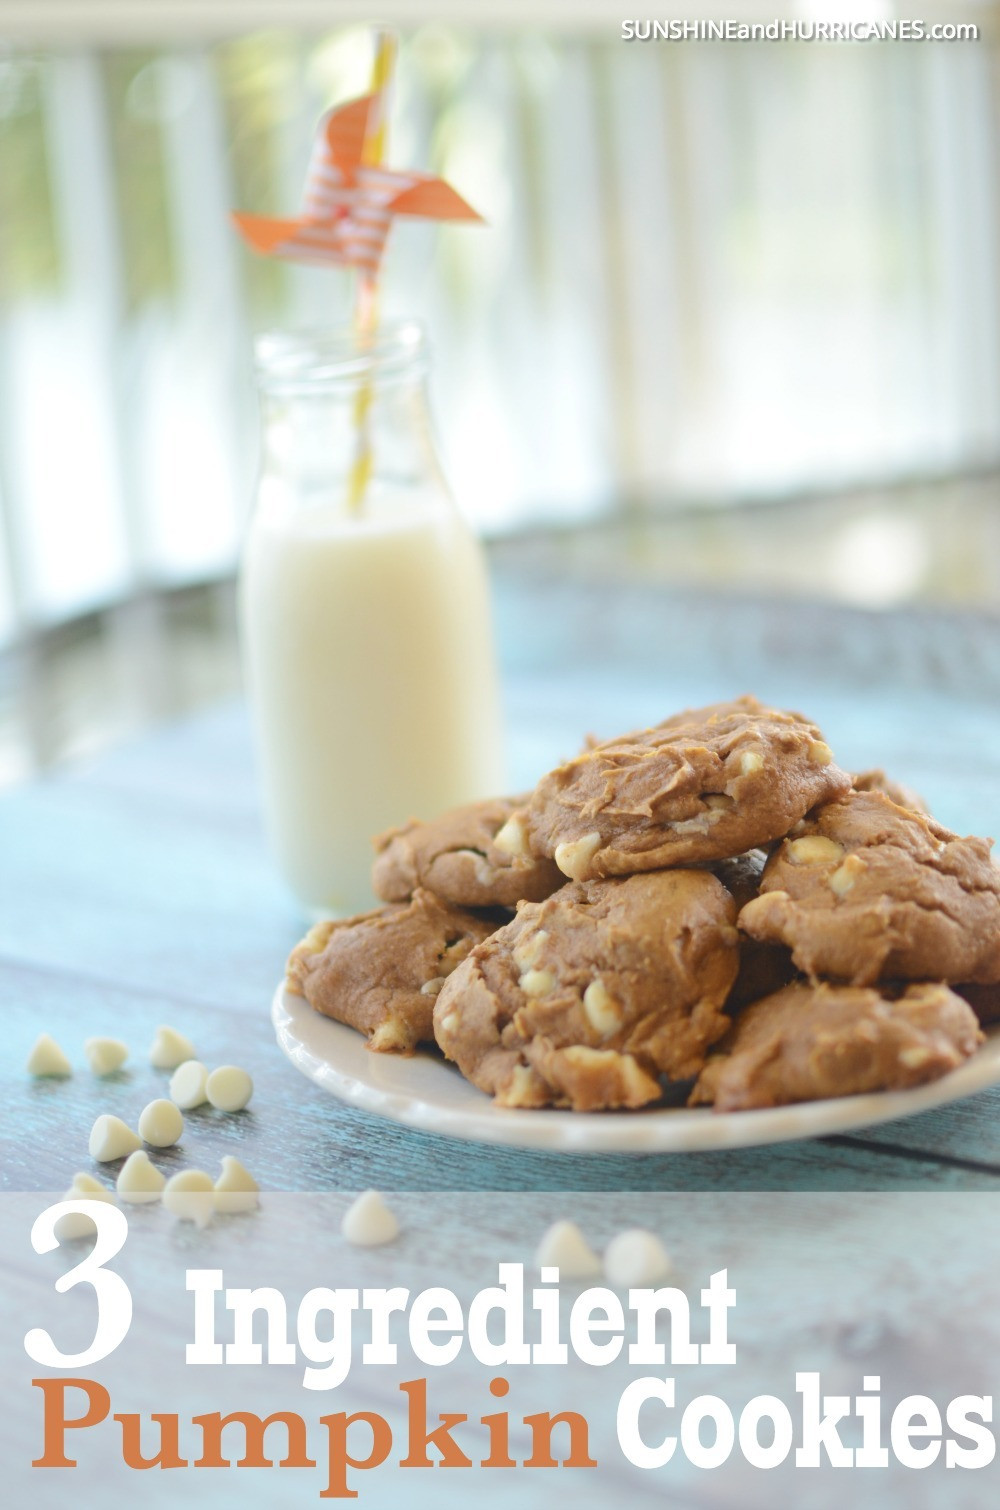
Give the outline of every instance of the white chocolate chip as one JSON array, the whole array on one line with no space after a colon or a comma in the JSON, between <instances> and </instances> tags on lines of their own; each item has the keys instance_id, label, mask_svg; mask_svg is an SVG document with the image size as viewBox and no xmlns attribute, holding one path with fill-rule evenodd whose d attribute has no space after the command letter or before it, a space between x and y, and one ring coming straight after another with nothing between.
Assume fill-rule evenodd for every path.
<instances>
[{"instance_id":1,"label":"white chocolate chip","mask_svg":"<svg viewBox=\"0 0 1000 1510\"><path fill-rule=\"evenodd\" d=\"M256 1209L259 1203L257 1183L239 1160L231 1155L225 1155L222 1160L222 1173L215 1182L215 1204L217 1210L231 1214Z\"/></svg>"},{"instance_id":2,"label":"white chocolate chip","mask_svg":"<svg viewBox=\"0 0 1000 1510\"><path fill-rule=\"evenodd\" d=\"M494 846L502 852L516 858L530 858L531 854L526 828L521 817L514 813L504 824L495 835L493 841Z\"/></svg>"},{"instance_id":3,"label":"white chocolate chip","mask_svg":"<svg viewBox=\"0 0 1000 1510\"><path fill-rule=\"evenodd\" d=\"M510 1107L523 1106L532 1106L537 1104L538 1081L534 1072L528 1065L516 1064L513 1068L508 1082L496 1099L498 1104Z\"/></svg>"},{"instance_id":4,"label":"white chocolate chip","mask_svg":"<svg viewBox=\"0 0 1000 1510\"><path fill-rule=\"evenodd\" d=\"M698 834L702 835L708 832L712 825L720 821L723 810L715 808L707 808L702 813L695 817L688 819L671 821L668 826L673 834L683 837L692 834Z\"/></svg>"},{"instance_id":5,"label":"white chocolate chip","mask_svg":"<svg viewBox=\"0 0 1000 1510\"><path fill-rule=\"evenodd\" d=\"M590 871L590 863L601 844L601 835L597 832L589 832L577 840L564 842L557 845L554 852L555 863L562 873L574 881L586 879Z\"/></svg>"},{"instance_id":6,"label":"white chocolate chip","mask_svg":"<svg viewBox=\"0 0 1000 1510\"><path fill-rule=\"evenodd\" d=\"M833 840L821 835L807 835L787 842L786 849L789 860L795 864L822 864L833 863L840 860L844 854L842 846Z\"/></svg>"},{"instance_id":7,"label":"white chocolate chip","mask_svg":"<svg viewBox=\"0 0 1000 1510\"><path fill-rule=\"evenodd\" d=\"M98 1117L93 1125L89 1139L89 1152L91 1157L100 1162L105 1162L125 1157L141 1146L141 1139L121 1119L113 1115L105 1114Z\"/></svg>"},{"instance_id":8,"label":"white chocolate chip","mask_svg":"<svg viewBox=\"0 0 1000 1510\"><path fill-rule=\"evenodd\" d=\"M190 1040L170 1027L162 1024L158 1029L149 1051L150 1062L156 1068L173 1070L185 1061L197 1058L196 1051Z\"/></svg>"},{"instance_id":9,"label":"white chocolate chip","mask_svg":"<svg viewBox=\"0 0 1000 1510\"><path fill-rule=\"evenodd\" d=\"M452 944L447 944L439 956L439 962L441 970L441 978L445 979L461 964L471 951L474 946L473 940L467 936L458 938Z\"/></svg>"},{"instance_id":10,"label":"white chocolate chip","mask_svg":"<svg viewBox=\"0 0 1000 1510\"><path fill-rule=\"evenodd\" d=\"M178 1106L171 1100L160 1098L148 1103L140 1115L138 1123L138 1131L141 1138L152 1146L162 1148L172 1146L178 1142L183 1134L184 1122Z\"/></svg>"},{"instance_id":11,"label":"white chocolate chip","mask_svg":"<svg viewBox=\"0 0 1000 1510\"><path fill-rule=\"evenodd\" d=\"M710 793L705 798L705 805L710 811L720 813L732 809L735 804L735 799L724 793Z\"/></svg>"},{"instance_id":12,"label":"white chocolate chip","mask_svg":"<svg viewBox=\"0 0 1000 1510\"><path fill-rule=\"evenodd\" d=\"M660 1092L656 1083L642 1068L632 1054L621 1054L620 1059L620 1068L624 1090L634 1099L641 1097L647 1100L652 1099Z\"/></svg>"},{"instance_id":13,"label":"white chocolate chip","mask_svg":"<svg viewBox=\"0 0 1000 1510\"><path fill-rule=\"evenodd\" d=\"M206 1082L206 1092L208 1101L216 1108L228 1112L238 1112L247 1106L253 1094L253 1081L248 1072L236 1066L226 1065L213 1070L209 1075Z\"/></svg>"},{"instance_id":14,"label":"white chocolate chip","mask_svg":"<svg viewBox=\"0 0 1000 1510\"><path fill-rule=\"evenodd\" d=\"M608 1037L617 1030L621 1022L621 1007L608 991L602 980L596 979L589 984L583 996L583 1005L585 1014L592 1027L603 1037Z\"/></svg>"},{"instance_id":15,"label":"white chocolate chip","mask_svg":"<svg viewBox=\"0 0 1000 1510\"><path fill-rule=\"evenodd\" d=\"M98 1076L106 1076L118 1070L127 1059L129 1051L127 1045L120 1040L102 1037L90 1037L84 1041L84 1049L91 1071Z\"/></svg>"},{"instance_id":16,"label":"white chocolate chip","mask_svg":"<svg viewBox=\"0 0 1000 1510\"><path fill-rule=\"evenodd\" d=\"M130 1154L119 1173L116 1184L118 1193L122 1200L135 1204L149 1203L159 1199L166 1182L165 1176L151 1162L145 1150L139 1149Z\"/></svg>"},{"instance_id":17,"label":"white chocolate chip","mask_svg":"<svg viewBox=\"0 0 1000 1510\"><path fill-rule=\"evenodd\" d=\"M376 1190L368 1190L356 1198L343 1217L341 1228L343 1236L351 1243L358 1246L377 1246L392 1242L399 1234L399 1225L397 1219Z\"/></svg>"},{"instance_id":18,"label":"white chocolate chip","mask_svg":"<svg viewBox=\"0 0 1000 1510\"><path fill-rule=\"evenodd\" d=\"M71 1189L65 1198L81 1197L99 1199L114 1204L114 1196L112 1192L89 1172L77 1172L72 1178Z\"/></svg>"},{"instance_id":19,"label":"white chocolate chip","mask_svg":"<svg viewBox=\"0 0 1000 1510\"><path fill-rule=\"evenodd\" d=\"M534 968L529 970L519 978L519 985L524 994L530 998L540 998L550 993L556 984L556 977L548 970Z\"/></svg>"},{"instance_id":20,"label":"white chocolate chip","mask_svg":"<svg viewBox=\"0 0 1000 1510\"><path fill-rule=\"evenodd\" d=\"M445 982L446 977L442 976L436 976L426 981L420 988L420 994L428 996L435 996L439 994Z\"/></svg>"},{"instance_id":21,"label":"white chocolate chip","mask_svg":"<svg viewBox=\"0 0 1000 1510\"><path fill-rule=\"evenodd\" d=\"M375 1052L398 1052L405 1053L413 1049L413 1035L403 1019L395 1016L389 1016L377 1026L370 1037L368 1047ZM238 1106L232 1110L240 1110Z\"/></svg>"},{"instance_id":22,"label":"white chocolate chip","mask_svg":"<svg viewBox=\"0 0 1000 1510\"><path fill-rule=\"evenodd\" d=\"M934 1055L928 1048L919 1046L912 1046L902 1050L899 1055L899 1061L904 1067L915 1070L920 1069L932 1062Z\"/></svg>"},{"instance_id":23,"label":"white chocolate chip","mask_svg":"<svg viewBox=\"0 0 1000 1510\"><path fill-rule=\"evenodd\" d=\"M445 1034L450 1035L456 1031L459 1025L459 1019L458 1014L454 1012L450 1012L441 1020L440 1027Z\"/></svg>"},{"instance_id":24,"label":"white chocolate chip","mask_svg":"<svg viewBox=\"0 0 1000 1510\"><path fill-rule=\"evenodd\" d=\"M115 1204L113 1193L87 1172L74 1174L71 1185L62 1198L65 1202L83 1200ZM55 1224L54 1233L59 1242L92 1237L96 1231L96 1225L91 1217L81 1212L70 1212L60 1217Z\"/></svg>"},{"instance_id":25,"label":"white chocolate chip","mask_svg":"<svg viewBox=\"0 0 1000 1510\"><path fill-rule=\"evenodd\" d=\"M179 1171L167 1180L162 1193L163 1205L178 1219L192 1221L202 1228L211 1220L215 1207L215 1195L214 1182L208 1173L195 1169Z\"/></svg>"},{"instance_id":26,"label":"white chocolate chip","mask_svg":"<svg viewBox=\"0 0 1000 1510\"><path fill-rule=\"evenodd\" d=\"M559 1220L551 1225L542 1236L535 1257L535 1263L539 1268L558 1267L560 1279L582 1279L592 1277L601 1272L601 1263L576 1224L568 1220Z\"/></svg>"},{"instance_id":27,"label":"white chocolate chip","mask_svg":"<svg viewBox=\"0 0 1000 1510\"><path fill-rule=\"evenodd\" d=\"M73 1074L71 1065L63 1050L49 1034L43 1032L36 1041L27 1061L26 1067L29 1074L35 1077L67 1077Z\"/></svg>"},{"instance_id":28,"label":"white chocolate chip","mask_svg":"<svg viewBox=\"0 0 1000 1510\"><path fill-rule=\"evenodd\" d=\"M514 961L523 972L537 964L544 950L544 946L549 936L547 930L541 929L533 933L526 933L518 942L511 953Z\"/></svg>"},{"instance_id":29,"label":"white chocolate chip","mask_svg":"<svg viewBox=\"0 0 1000 1510\"><path fill-rule=\"evenodd\" d=\"M609 1243L604 1255L604 1272L610 1283L620 1289L653 1284L669 1272L670 1261L661 1241L655 1234L643 1229L630 1229L620 1233Z\"/></svg>"},{"instance_id":30,"label":"white chocolate chip","mask_svg":"<svg viewBox=\"0 0 1000 1510\"><path fill-rule=\"evenodd\" d=\"M857 879L867 868L864 862L857 855L849 854L842 863L828 878L828 884L837 896L843 897L852 889Z\"/></svg>"},{"instance_id":31,"label":"white chocolate chip","mask_svg":"<svg viewBox=\"0 0 1000 1510\"><path fill-rule=\"evenodd\" d=\"M812 741L808 748L808 758L812 763L823 766L829 765L833 759L833 753L829 745L823 741Z\"/></svg>"},{"instance_id":32,"label":"white chocolate chip","mask_svg":"<svg viewBox=\"0 0 1000 1510\"><path fill-rule=\"evenodd\" d=\"M182 1110L191 1110L204 1104L207 1100L206 1088L207 1068L201 1061L190 1059L178 1066L172 1075L169 1084L169 1094L172 1101Z\"/></svg>"},{"instance_id":33,"label":"white chocolate chip","mask_svg":"<svg viewBox=\"0 0 1000 1510\"><path fill-rule=\"evenodd\" d=\"M590 1046L575 1044L561 1050L563 1059L573 1067L590 1071L612 1069L617 1072L624 1092L630 1099L648 1101L657 1098L660 1093L657 1083L641 1067L633 1055L610 1049L597 1049Z\"/></svg>"},{"instance_id":34,"label":"white chocolate chip","mask_svg":"<svg viewBox=\"0 0 1000 1510\"><path fill-rule=\"evenodd\" d=\"M763 757L758 751L752 750L743 751L740 762L740 770L742 775L746 776L754 774L763 769L764 765Z\"/></svg>"}]
</instances>

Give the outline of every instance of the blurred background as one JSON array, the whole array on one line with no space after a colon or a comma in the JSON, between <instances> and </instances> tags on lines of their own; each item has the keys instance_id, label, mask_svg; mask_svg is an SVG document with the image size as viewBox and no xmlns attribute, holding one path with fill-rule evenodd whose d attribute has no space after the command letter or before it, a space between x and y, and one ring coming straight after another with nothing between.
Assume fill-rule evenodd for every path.
<instances>
[{"instance_id":1,"label":"blurred background","mask_svg":"<svg viewBox=\"0 0 1000 1510\"><path fill-rule=\"evenodd\" d=\"M424 318L434 347L433 397L447 466L463 509L487 537L498 572L522 569L766 599L828 600L882 613L917 604L996 613L1000 605L1000 184L997 94L1000 5L984 0L937 4L726 3L717 13L749 19L859 15L977 23L979 40L948 43L623 43L620 5L563 0L391 0L377 12L403 34L389 158L442 173L484 213L489 228L397 226L384 264L384 312ZM289 0L0 0L0 784L232 692L240 685L231 586L253 490L257 443L250 342L259 329L346 319L353 290L347 274L252 257L229 226L228 209L295 214L316 119L328 105L366 90L371 54L368 6ZM656 6L657 18L706 14L694 4Z\"/></svg>"}]
</instances>

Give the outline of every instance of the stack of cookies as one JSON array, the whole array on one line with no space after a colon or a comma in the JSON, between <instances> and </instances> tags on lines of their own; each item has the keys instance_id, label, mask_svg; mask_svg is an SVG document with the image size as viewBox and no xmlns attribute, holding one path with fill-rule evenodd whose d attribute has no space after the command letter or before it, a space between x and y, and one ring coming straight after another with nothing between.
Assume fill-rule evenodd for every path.
<instances>
[{"instance_id":1,"label":"stack of cookies","mask_svg":"<svg viewBox=\"0 0 1000 1510\"><path fill-rule=\"evenodd\" d=\"M874 772L856 778L839 768L819 729L800 714L768 708L750 696L676 715L653 727L594 744L543 777L530 795L475 804L378 836L372 885L385 906L359 917L316 925L288 960L288 985L319 1011L364 1032L374 1050L406 1053L432 1042L476 1085L507 1107L638 1108L661 1100L666 1082L694 1081L689 1102L727 1111L916 1085L947 1073L974 1052L982 1037L979 1022L1000 1014L1000 872L991 861L989 839L957 837L925 814L918 798Z\"/></svg>"}]
</instances>

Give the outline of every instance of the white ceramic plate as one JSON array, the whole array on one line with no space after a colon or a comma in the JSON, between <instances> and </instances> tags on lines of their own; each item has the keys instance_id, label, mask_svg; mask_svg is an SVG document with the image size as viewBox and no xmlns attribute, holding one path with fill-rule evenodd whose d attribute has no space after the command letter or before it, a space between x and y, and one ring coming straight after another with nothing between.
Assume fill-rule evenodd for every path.
<instances>
[{"instance_id":1,"label":"white ceramic plate","mask_svg":"<svg viewBox=\"0 0 1000 1510\"><path fill-rule=\"evenodd\" d=\"M761 1111L715 1111L682 1107L582 1114L571 1111L523 1111L495 1105L448 1064L429 1052L403 1060L395 1054L370 1054L360 1033L313 1011L306 1001L278 986L271 1013L279 1044L297 1069L342 1101L423 1131L480 1143L508 1143L516 1148L558 1149L566 1154L681 1154L699 1149L738 1148L851 1131L945 1105L1000 1083L1000 1028L995 1028L972 1059L942 1079L913 1090L894 1090Z\"/></svg>"},{"instance_id":2,"label":"white ceramic plate","mask_svg":"<svg viewBox=\"0 0 1000 1510\"><path fill-rule=\"evenodd\" d=\"M344 1102L426 1132L480 1142L577 1153L663 1153L743 1147L851 1131L935 1108L1000 1083L1000 1029L994 1029L981 1049L959 1069L930 1084L906 1091L877 1093L763 1110L718 1114L709 1109L670 1108L622 1113L579 1114L553 1110L522 1110L497 1107L444 1060L428 1052L408 1058L369 1052L361 1034L315 1012L306 1001L279 986L273 1001L272 1016L280 1046L299 1070Z\"/></svg>"}]
</instances>

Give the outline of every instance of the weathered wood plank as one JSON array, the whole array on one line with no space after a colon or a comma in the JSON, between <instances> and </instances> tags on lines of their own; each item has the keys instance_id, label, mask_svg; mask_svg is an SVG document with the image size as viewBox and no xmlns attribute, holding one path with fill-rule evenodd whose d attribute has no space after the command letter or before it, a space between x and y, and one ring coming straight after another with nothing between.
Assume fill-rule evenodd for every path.
<instances>
[{"instance_id":1,"label":"weathered wood plank","mask_svg":"<svg viewBox=\"0 0 1000 1510\"><path fill-rule=\"evenodd\" d=\"M238 1061L255 1076L255 1097L247 1112L233 1117L206 1108L187 1114L183 1144L155 1156L166 1171L192 1164L214 1169L225 1152L237 1153L266 1187L286 1190L385 1187L420 1190L675 1190L914 1189L967 1190L1000 1188L1000 1139L976 1155L980 1169L914 1159L871 1143L800 1142L763 1149L663 1156L580 1156L487 1147L421 1134L338 1103L294 1070L277 1049L262 1001L212 1003L204 992L193 999L149 981L143 990L56 969L0 965L0 998L6 1003L5 1049L0 1088L8 1114L3 1146L3 1178L6 1189L65 1189L74 1171L84 1168L111 1179L119 1166L102 1171L87 1156L87 1133L98 1114L112 1111L133 1126L145 1102L165 1093L167 1075L151 1069L145 1055L158 1025L166 1021L189 1034L207 1064ZM79 1069L68 1081L31 1081L21 1069L38 1031L51 1031ZM90 1034L122 1036L133 1056L124 1070L102 1081L87 1070L81 1043ZM929 1143L909 1130L917 1123L900 1124L896 1142ZM956 1134L948 1146L963 1146Z\"/></svg>"}]
</instances>

